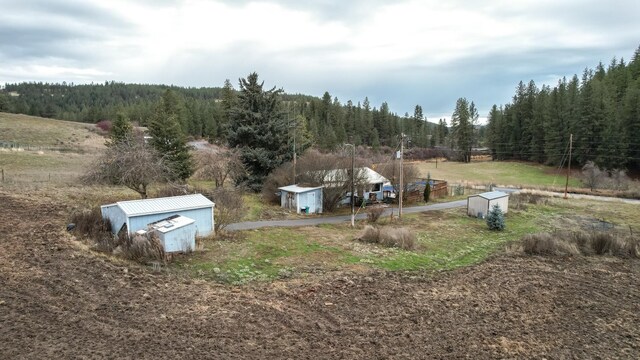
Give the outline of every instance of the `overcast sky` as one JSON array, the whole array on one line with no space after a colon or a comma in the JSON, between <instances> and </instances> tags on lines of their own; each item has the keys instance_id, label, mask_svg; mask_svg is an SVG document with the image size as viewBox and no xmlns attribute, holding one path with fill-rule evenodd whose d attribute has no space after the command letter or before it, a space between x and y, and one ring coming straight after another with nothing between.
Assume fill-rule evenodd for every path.
<instances>
[{"instance_id":1,"label":"overcast sky","mask_svg":"<svg viewBox=\"0 0 640 360\"><path fill-rule=\"evenodd\" d=\"M640 43L640 0L496 0L476 1L450 0L396 1L370 0L325 0L309 1L287 0L257 1L152 0L130 1L115 0L47 1L25 0L0 0L0 84L24 81L36 81L85 83L112 80L123 82L167 84L196 87L221 86L228 77L237 88L238 79L255 70L268 87L276 86L288 92L321 96L327 90L343 103L350 99L356 104L367 96L376 108L385 100L393 113L411 113L418 103L431 122L451 115L457 98L464 97L475 102L484 117L492 105L510 101L517 82L533 80L538 84L555 84L560 77L572 75L601 62L608 64L613 56L629 59Z\"/></svg>"}]
</instances>

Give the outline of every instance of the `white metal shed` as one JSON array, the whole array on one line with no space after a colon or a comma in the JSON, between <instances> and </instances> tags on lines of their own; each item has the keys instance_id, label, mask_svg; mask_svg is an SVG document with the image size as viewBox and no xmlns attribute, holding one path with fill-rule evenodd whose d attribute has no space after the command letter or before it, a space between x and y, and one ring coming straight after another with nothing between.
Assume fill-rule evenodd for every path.
<instances>
[{"instance_id":1,"label":"white metal shed","mask_svg":"<svg viewBox=\"0 0 640 360\"><path fill-rule=\"evenodd\" d=\"M278 188L281 193L281 206L284 208L295 209L297 213L303 212L310 213L322 213L323 196L322 187L303 187L296 185L287 186Z\"/></svg>"},{"instance_id":2,"label":"white metal shed","mask_svg":"<svg viewBox=\"0 0 640 360\"><path fill-rule=\"evenodd\" d=\"M112 231L115 235L126 225L129 235L139 230L146 230L148 225L167 218L174 215L180 215L194 220L198 236L206 236L214 232L214 203L201 194L186 195L160 198L124 201L101 206L101 210L103 218L107 218L111 221L112 227Z\"/></svg>"},{"instance_id":3,"label":"white metal shed","mask_svg":"<svg viewBox=\"0 0 640 360\"><path fill-rule=\"evenodd\" d=\"M469 196L467 203L467 212L469 216L485 218L495 203L499 205L502 212L506 214L508 211L508 203L509 195L506 193L498 191L493 191Z\"/></svg>"},{"instance_id":4,"label":"white metal shed","mask_svg":"<svg viewBox=\"0 0 640 360\"><path fill-rule=\"evenodd\" d=\"M149 225L149 231L154 231L158 236L164 248L165 252L169 253L174 252L186 252L195 250L195 243L196 231L195 220L179 215L175 215L156 222Z\"/></svg>"}]
</instances>

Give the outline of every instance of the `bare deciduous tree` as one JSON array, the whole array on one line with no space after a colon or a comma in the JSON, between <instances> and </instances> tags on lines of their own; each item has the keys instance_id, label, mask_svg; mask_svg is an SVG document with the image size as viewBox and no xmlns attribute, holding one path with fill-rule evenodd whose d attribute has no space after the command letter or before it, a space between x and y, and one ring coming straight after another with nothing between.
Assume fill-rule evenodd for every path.
<instances>
[{"instance_id":1,"label":"bare deciduous tree","mask_svg":"<svg viewBox=\"0 0 640 360\"><path fill-rule=\"evenodd\" d=\"M592 191L600 185L602 181L605 177L605 173L593 162L589 161L582 167L582 173L583 181L590 189Z\"/></svg>"},{"instance_id":2,"label":"bare deciduous tree","mask_svg":"<svg viewBox=\"0 0 640 360\"><path fill-rule=\"evenodd\" d=\"M400 187L400 165L399 161L393 161L381 165L379 169L380 173L388 179L392 184L395 193L399 193ZM403 166L403 199L405 199L408 193L409 185L419 179L419 169L414 165L406 162Z\"/></svg>"},{"instance_id":3,"label":"bare deciduous tree","mask_svg":"<svg viewBox=\"0 0 640 360\"><path fill-rule=\"evenodd\" d=\"M198 167L195 176L200 179L213 180L216 188L224 186L225 181L229 178L235 179L240 178L246 173L245 167L238 151L234 150L232 151L208 152L199 152L196 156Z\"/></svg>"},{"instance_id":4,"label":"bare deciduous tree","mask_svg":"<svg viewBox=\"0 0 640 360\"><path fill-rule=\"evenodd\" d=\"M346 193L351 191L351 169L352 165L350 151L342 154L330 153L326 154L313 150L309 150L298 160L296 168L296 181L293 180L293 170L291 162L284 164L273 172L267 179L263 188L263 196L272 201L279 200L275 195L279 186L280 187L296 183L302 186L323 186L323 210L327 212L333 211ZM354 182L356 188L363 186L366 181L364 172L362 168L364 162L360 159L356 159L355 165Z\"/></svg>"},{"instance_id":5,"label":"bare deciduous tree","mask_svg":"<svg viewBox=\"0 0 640 360\"><path fill-rule=\"evenodd\" d=\"M85 174L82 180L86 183L97 183L117 185L123 185L135 191L140 194L142 198L147 198L147 189L150 184L154 182L167 182L171 174L170 170L156 150L149 146L145 145L143 141L133 139L112 144L106 151L104 155L99 158L95 166Z\"/></svg>"},{"instance_id":6,"label":"bare deciduous tree","mask_svg":"<svg viewBox=\"0 0 640 360\"><path fill-rule=\"evenodd\" d=\"M241 192L236 189L229 189L221 187L214 190L211 195L215 204L216 213L215 218L215 225L216 231L223 231L227 225L235 222L239 222L248 210L244 207L244 203Z\"/></svg>"}]
</instances>

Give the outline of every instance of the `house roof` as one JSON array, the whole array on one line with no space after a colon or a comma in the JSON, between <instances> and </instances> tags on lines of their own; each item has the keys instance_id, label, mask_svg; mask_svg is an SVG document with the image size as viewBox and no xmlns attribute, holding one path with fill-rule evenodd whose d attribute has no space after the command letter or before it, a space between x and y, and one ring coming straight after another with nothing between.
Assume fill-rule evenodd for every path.
<instances>
[{"instance_id":1,"label":"house roof","mask_svg":"<svg viewBox=\"0 0 640 360\"><path fill-rule=\"evenodd\" d=\"M153 229L162 233L166 233L183 227L194 223L195 220L179 215L175 216L172 216L150 224Z\"/></svg>"},{"instance_id":2,"label":"house roof","mask_svg":"<svg viewBox=\"0 0 640 360\"><path fill-rule=\"evenodd\" d=\"M315 187L303 187L296 185L291 185L287 186L277 188L283 191L294 193L302 193L318 189L323 188L323 186Z\"/></svg>"},{"instance_id":3,"label":"house roof","mask_svg":"<svg viewBox=\"0 0 640 360\"><path fill-rule=\"evenodd\" d=\"M504 197L509 196L508 194L500 191L494 191L490 192L487 192L479 194L476 195L479 196L483 198L488 200L492 200Z\"/></svg>"},{"instance_id":4,"label":"house roof","mask_svg":"<svg viewBox=\"0 0 640 360\"><path fill-rule=\"evenodd\" d=\"M177 196L160 198L124 201L118 202L114 204L102 206L117 206L128 216L136 216L157 213L205 208L212 208L215 204L211 201L201 194L193 194L189 195Z\"/></svg>"},{"instance_id":5,"label":"house roof","mask_svg":"<svg viewBox=\"0 0 640 360\"><path fill-rule=\"evenodd\" d=\"M387 183L390 181L380 174L373 170L367 167L361 168L356 168L356 175L360 170L363 175L362 175L367 184ZM341 175L346 175L347 169L336 169L328 172L325 177L325 182L336 182L345 177ZM344 172L346 174L338 173L340 172Z\"/></svg>"}]
</instances>

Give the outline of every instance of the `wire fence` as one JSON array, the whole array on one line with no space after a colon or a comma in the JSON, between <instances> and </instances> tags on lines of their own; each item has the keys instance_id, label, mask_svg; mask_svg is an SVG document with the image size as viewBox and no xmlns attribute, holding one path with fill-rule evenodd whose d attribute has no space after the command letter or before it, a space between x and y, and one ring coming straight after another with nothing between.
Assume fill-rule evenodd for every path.
<instances>
[{"instance_id":1,"label":"wire fence","mask_svg":"<svg viewBox=\"0 0 640 360\"><path fill-rule=\"evenodd\" d=\"M33 151L35 152L42 151L68 153L85 153L89 151L96 151L102 148L95 146L62 146L40 145L35 145L27 143L23 143L0 140L0 149L4 149L12 151Z\"/></svg>"}]
</instances>

